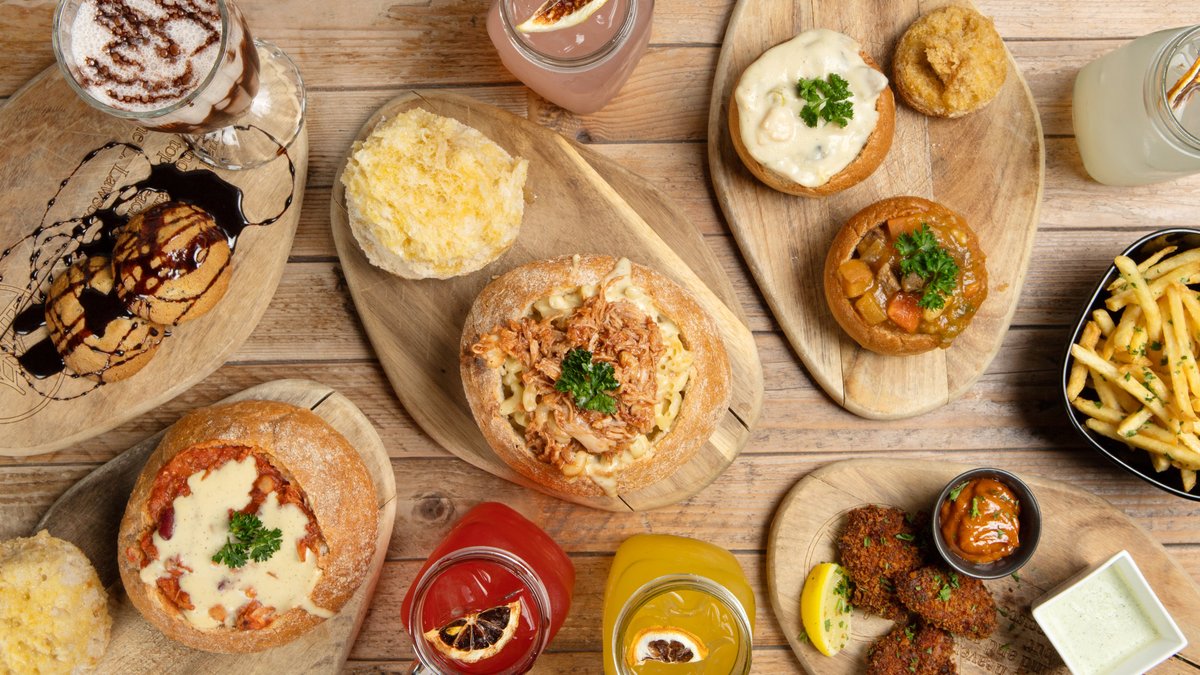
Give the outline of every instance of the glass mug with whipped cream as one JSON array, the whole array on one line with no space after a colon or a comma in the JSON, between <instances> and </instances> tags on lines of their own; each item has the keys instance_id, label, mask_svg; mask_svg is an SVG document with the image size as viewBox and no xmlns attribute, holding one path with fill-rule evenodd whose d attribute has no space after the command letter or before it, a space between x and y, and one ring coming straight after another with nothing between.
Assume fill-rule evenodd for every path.
<instances>
[{"instance_id":1,"label":"glass mug with whipped cream","mask_svg":"<svg viewBox=\"0 0 1200 675\"><path fill-rule=\"evenodd\" d=\"M1165 181L1200 172L1200 45L1200 25L1165 30L1143 36L1099 58L1081 69L1075 81L1073 104L1073 122L1077 142L1085 169L1094 180L1108 185L1129 186Z\"/></svg>"},{"instance_id":2,"label":"glass mug with whipped cream","mask_svg":"<svg viewBox=\"0 0 1200 675\"><path fill-rule=\"evenodd\" d=\"M211 165L231 169L251 168L273 160L295 140L303 126L306 94L298 69L286 54L270 43L253 39L241 11L229 0L59 0L54 17L53 44L57 61L69 85L85 103L98 110L155 131L183 134L197 156Z\"/></svg>"}]
</instances>

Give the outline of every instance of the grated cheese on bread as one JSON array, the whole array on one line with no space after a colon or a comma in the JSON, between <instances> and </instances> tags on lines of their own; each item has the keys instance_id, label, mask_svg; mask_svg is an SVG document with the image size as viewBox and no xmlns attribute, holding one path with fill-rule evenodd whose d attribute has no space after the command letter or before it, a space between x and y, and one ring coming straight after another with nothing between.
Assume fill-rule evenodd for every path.
<instances>
[{"instance_id":1,"label":"grated cheese on bread","mask_svg":"<svg viewBox=\"0 0 1200 675\"><path fill-rule=\"evenodd\" d=\"M43 530L34 537L12 539L0 542L0 673L46 674L87 672L98 663L108 644L112 621L108 611L106 594L88 558L73 544L53 537Z\"/></svg>"},{"instance_id":2,"label":"grated cheese on bread","mask_svg":"<svg viewBox=\"0 0 1200 675\"><path fill-rule=\"evenodd\" d=\"M371 264L406 278L447 278L478 270L499 257L516 240L525 207L523 189L529 162L513 156L477 130L455 120L415 108L379 124L365 140L356 142L342 177L351 229Z\"/></svg>"}]
</instances>

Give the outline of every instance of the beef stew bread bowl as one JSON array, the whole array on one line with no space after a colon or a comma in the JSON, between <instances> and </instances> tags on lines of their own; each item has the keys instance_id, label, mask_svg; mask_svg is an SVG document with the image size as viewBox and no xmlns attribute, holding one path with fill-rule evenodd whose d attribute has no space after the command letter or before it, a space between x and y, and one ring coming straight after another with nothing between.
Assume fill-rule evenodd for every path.
<instances>
[{"instance_id":1,"label":"beef stew bread bowl","mask_svg":"<svg viewBox=\"0 0 1200 675\"><path fill-rule=\"evenodd\" d=\"M729 129L735 151L752 174L771 188L789 194L808 197L820 197L840 192L864 180L878 168L890 149L895 129L895 102L885 74L855 40L843 34L825 29L812 29L768 50L743 71L729 103Z\"/></svg>"},{"instance_id":2,"label":"beef stew bread bowl","mask_svg":"<svg viewBox=\"0 0 1200 675\"><path fill-rule=\"evenodd\" d=\"M888 355L910 355L947 347L966 328L988 293L986 259L974 232L962 217L939 203L917 197L895 197L878 201L855 214L835 236L824 265L824 287L826 299L833 316L846 333L865 349Z\"/></svg>"},{"instance_id":3,"label":"beef stew bread bowl","mask_svg":"<svg viewBox=\"0 0 1200 675\"><path fill-rule=\"evenodd\" d=\"M595 255L577 255L531 263L511 270L485 287L472 306L463 330L460 367L466 396L482 433L497 455L522 476L559 494L586 496L614 495L648 486L678 471L710 437L729 404L731 368L715 323L685 290L659 273L624 259Z\"/></svg>"},{"instance_id":4,"label":"beef stew bread bowl","mask_svg":"<svg viewBox=\"0 0 1200 675\"><path fill-rule=\"evenodd\" d=\"M170 428L148 460L135 485L118 534L118 566L127 595L146 620L169 637L197 650L228 653L254 652L285 644L338 612L366 577L375 546L378 514L374 488L358 453L338 432L309 410L272 401L247 401L195 410Z\"/></svg>"}]
</instances>

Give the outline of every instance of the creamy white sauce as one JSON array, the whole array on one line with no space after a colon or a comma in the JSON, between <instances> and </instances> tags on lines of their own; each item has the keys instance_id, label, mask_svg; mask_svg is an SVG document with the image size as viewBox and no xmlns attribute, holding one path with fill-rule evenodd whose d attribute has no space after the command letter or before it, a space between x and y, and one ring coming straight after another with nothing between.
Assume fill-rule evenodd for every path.
<instances>
[{"instance_id":1,"label":"creamy white sauce","mask_svg":"<svg viewBox=\"0 0 1200 675\"><path fill-rule=\"evenodd\" d=\"M739 133L745 147L752 157L770 169L806 187L819 187L841 171L857 157L878 123L877 99L888 83L887 77L864 62L859 53L860 45L850 37L827 29L812 29L768 50L745 70L735 91L735 101L738 108L740 129L730 132ZM806 102L798 96L797 85L798 79L824 79L833 72L848 81L854 114L845 128L819 119L815 128L809 128L799 116Z\"/></svg>"},{"instance_id":2,"label":"creamy white sauce","mask_svg":"<svg viewBox=\"0 0 1200 675\"><path fill-rule=\"evenodd\" d=\"M1042 618L1047 629L1053 632L1065 657L1085 672L1094 673L1105 672L1110 668L1160 637L1158 632L1118 570L1111 566L1070 590L1045 607Z\"/></svg>"},{"instance_id":3,"label":"creamy white sauce","mask_svg":"<svg viewBox=\"0 0 1200 675\"><path fill-rule=\"evenodd\" d=\"M315 555L309 550L304 561L300 560L297 542L307 534L308 516L294 504L280 504L276 492L269 495L256 515L268 530L278 528L282 533L282 546L265 562L248 561L242 568L234 569L212 562L212 558L225 544L229 536L229 509L239 510L247 506L258 472L254 458L249 456L241 461L229 461L213 471L192 473L187 482L192 494L174 499L174 526L171 539L166 540L156 531L152 538L159 556L140 571L141 580L153 586L160 577L169 576L167 561L177 560L179 565L188 568L179 579L180 588L189 595L194 609L180 611L194 627L205 629L234 625L238 610L254 599L280 615L295 607L300 607L312 614L327 618L334 613L316 606L309 598L321 575Z\"/></svg>"}]
</instances>

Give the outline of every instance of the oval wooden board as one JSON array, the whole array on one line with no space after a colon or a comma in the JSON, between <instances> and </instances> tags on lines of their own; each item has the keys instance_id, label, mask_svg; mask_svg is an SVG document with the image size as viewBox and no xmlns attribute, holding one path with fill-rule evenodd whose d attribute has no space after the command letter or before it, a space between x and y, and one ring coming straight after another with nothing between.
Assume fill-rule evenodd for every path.
<instances>
[{"instance_id":1,"label":"oval wooden board","mask_svg":"<svg viewBox=\"0 0 1200 675\"><path fill-rule=\"evenodd\" d=\"M0 352L0 455L31 455L58 450L113 428L175 397L222 365L251 333L266 310L282 275L300 215L308 154L307 130L303 130L288 151L297 168L294 183L282 158L258 169L241 172L218 171L221 177L243 189L246 215L253 220L277 214L294 184L293 204L279 221L267 227L248 227L239 238L229 290L215 311L172 330L149 365L127 380L100 387L81 397L58 401L34 391L14 357ZM155 163L177 160L188 148L178 136L153 133L91 109L72 92L55 65L34 78L0 109L0 184L0 251L10 246L40 224L49 199L88 152L110 141L126 141L142 147ZM51 218L90 213L92 200L119 187L144 178L147 161L141 157L121 158L116 150L86 165L57 199ZM22 292L29 275L30 243L21 243L0 265L0 336L7 351L15 351L11 321L21 309ZM64 399L92 385L64 374L37 382L38 389ZM44 329L15 340L17 354L44 338ZM205 166L188 153L177 165L188 170Z\"/></svg>"},{"instance_id":2,"label":"oval wooden board","mask_svg":"<svg viewBox=\"0 0 1200 675\"><path fill-rule=\"evenodd\" d=\"M111 642L96 672L111 673L147 672L166 673L280 673L339 672L348 655L367 611L384 561L395 518L396 487L391 463L382 442L369 420L351 401L325 385L305 380L279 380L253 387L221 401L276 400L311 409L341 433L360 454L374 484L379 513L376 547L368 577L340 613L285 646L254 654L225 655L196 651L169 639L144 620L123 591L116 565L118 529L129 495L147 457L155 449L165 430L135 445L83 478L51 506L34 531L46 528L51 534L75 543L90 557L109 593L109 607L114 619Z\"/></svg>"},{"instance_id":3,"label":"oval wooden board","mask_svg":"<svg viewBox=\"0 0 1200 675\"><path fill-rule=\"evenodd\" d=\"M897 99L895 140L887 158L871 177L854 187L825 199L807 199L776 192L757 181L736 156L727 127L728 102L741 72L765 50L803 30L820 26L850 34L889 73L895 44L907 26L921 14L947 2L936 0L801 2L794 0L740 0L733 12L718 63L709 116L709 161L716 193L730 227L750 269L785 334L815 380L839 404L860 416L882 419L907 417L934 410L965 392L984 371L998 350L1017 304L1037 227L1044 172L1044 149L1040 120L1026 84L1010 57L1007 80L997 98L979 113L955 120L932 119L917 113ZM862 349L842 332L829 311L823 293L823 263L835 232L858 210L880 199L900 194L932 198L963 214L980 237L990 277L990 294L969 327L948 349L907 357L882 356Z\"/></svg>"},{"instance_id":4,"label":"oval wooden board","mask_svg":"<svg viewBox=\"0 0 1200 675\"><path fill-rule=\"evenodd\" d=\"M1030 614L1032 602L1081 570L1103 561L1123 549L1128 551L1189 640L1189 646L1164 666L1169 672L1198 672L1200 660L1200 589L1154 538L1106 500L1069 485L1029 475L1021 475L1035 493L1044 520L1038 551L1017 577L985 582L998 604L998 630L985 641L956 638L956 655L960 673L1035 672L1068 672ZM930 511L939 492L955 476L973 467L942 462L885 460L851 460L829 464L804 477L783 500L773 519L768 541L767 570L770 601L784 633L801 664L807 671L833 675L864 672L868 647L894 627L891 621L854 610L851 643L833 659L822 655L808 642L797 639L803 630L799 613L799 597L807 574L816 563L838 560L835 543L845 524L845 513L865 504L891 505L913 513Z\"/></svg>"},{"instance_id":5,"label":"oval wooden board","mask_svg":"<svg viewBox=\"0 0 1200 675\"><path fill-rule=\"evenodd\" d=\"M761 367L753 337L745 325L729 282L696 230L663 195L611 161L576 146L554 132L496 108L461 96L431 92L413 92L385 104L364 126L357 138L365 138L379 121L416 106L457 119L480 130L513 154L530 160L526 191L535 197L526 209L520 234L514 246L496 262L475 273L447 280L403 280L370 265L349 230L339 172L332 197L331 216L334 238L352 296L372 344L400 400L420 426L451 453L497 476L590 507L619 511L651 509L685 499L704 488L730 464L743 447L760 412L763 390ZM492 278L526 262L575 253L594 253L624 256L667 275L690 291L718 325L732 365L732 401L714 434L691 461L673 475L641 490L620 494L618 498L569 496L555 493L520 476L495 455L477 428L464 395L459 373L459 347L462 325L476 295Z\"/></svg>"}]
</instances>

